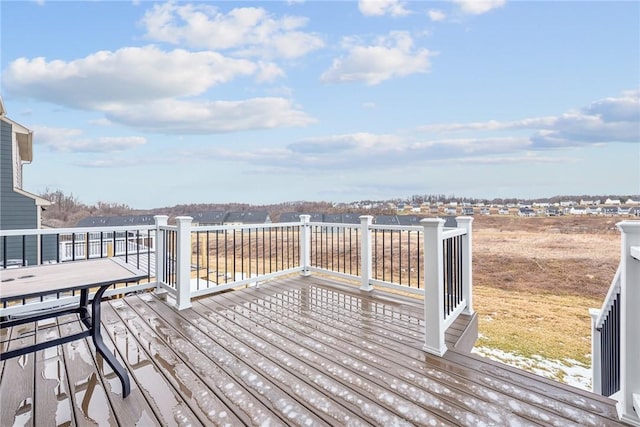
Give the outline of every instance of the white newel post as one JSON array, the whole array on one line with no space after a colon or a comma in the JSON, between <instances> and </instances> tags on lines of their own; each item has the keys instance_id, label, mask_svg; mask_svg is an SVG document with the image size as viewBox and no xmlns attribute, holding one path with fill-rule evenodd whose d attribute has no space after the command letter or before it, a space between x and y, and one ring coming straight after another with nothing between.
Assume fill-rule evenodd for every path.
<instances>
[{"instance_id":1,"label":"white newel post","mask_svg":"<svg viewBox=\"0 0 640 427\"><path fill-rule=\"evenodd\" d=\"M423 348L426 352L440 356L444 355L447 350L445 341L444 320L443 259L442 236L445 219L428 218L419 221L424 228L423 236L424 242L424 272L425 294L424 299L425 321L425 344Z\"/></svg>"},{"instance_id":2,"label":"white newel post","mask_svg":"<svg viewBox=\"0 0 640 427\"><path fill-rule=\"evenodd\" d=\"M589 310L589 314L591 318L591 333L592 341L591 345L592 363L592 391L597 394L602 395L601 366L601 334L597 327L597 321L602 310L590 308Z\"/></svg>"},{"instance_id":3,"label":"white newel post","mask_svg":"<svg viewBox=\"0 0 640 427\"><path fill-rule=\"evenodd\" d=\"M374 289L370 282L372 274L372 257L371 234L370 225L372 224L373 216L368 215L364 215L359 217L361 221L361 285L360 289L364 291L370 291Z\"/></svg>"},{"instance_id":4,"label":"white newel post","mask_svg":"<svg viewBox=\"0 0 640 427\"><path fill-rule=\"evenodd\" d=\"M462 228L466 230L466 234L462 236L462 293L463 298L466 302L466 306L463 313L470 315L474 313L473 306L473 286L472 263L472 227L473 217L462 216L456 218L458 228Z\"/></svg>"},{"instance_id":5,"label":"white newel post","mask_svg":"<svg viewBox=\"0 0 640 427\"><path fill-rule=\"evenodd\" d=\"M633 395L640 395L640 329L637 325L640 325L640 261L632 256L632 251L638 251L634 248L640 247L640 221L624 221L616 224L622 234L621 239L621 330L621 378L620 386L622 394L621 405L622 412L621 417L623 421L632 422L640 426L640 408L636 408L636 413L633 407Z\"/></svg>"},{"instance_id":6,"label":"white newel post","mask_svg":"<svg viewBox=\"0 0 640 427\"><path fill-rule=\"evenodd\" d=\"M166 248L164 238L164 234L159 228L168 224L168 216L164 215L154 215L155 227L155 266L156 288L156 292L161 292L162 290L159 284L164 280L164 257L166 257Z\"/></svg>"},{"instance_id":7,"label":"white newel post","mask_svg":"<svg viewBox=\"0 0 640 427\"><path fill-rule=\"evenodd\" d=\"M311 235L311 231L309 223L311 216L309 215L300 215L301 224L300 243L300 260L302 268L301 276L310 276L310 261Z\"/></svg>"},{"instance_id":8,"label":"white newel post","mask_svg":"<svg viewBox=\"0 0 640 427\"><path fill-rule=\"evenodd\" d=\"M177 231L177 257L176 266L177 292L176 309L181 310L192 307L190 300L191 289L191 227L192 217L184 216L176 217Z\"/></svg>"}]
</instances>

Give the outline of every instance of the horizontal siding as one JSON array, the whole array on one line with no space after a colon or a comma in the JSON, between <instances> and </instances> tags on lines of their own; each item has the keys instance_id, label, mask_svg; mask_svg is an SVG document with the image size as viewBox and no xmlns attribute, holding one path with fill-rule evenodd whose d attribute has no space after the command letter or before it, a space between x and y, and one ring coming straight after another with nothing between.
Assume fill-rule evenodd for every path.
<instances>
[{"instance_id":1,"label":"horizontal siding","mask_svg":"<svg viewBox=\"0 0 640 427\"><path fill-rule=\"evenodd\" d=\"M0 120L0 135L1 139L0 150L0 229L4 230L17 229L31 229L38 228L38 207L33 199L13 191L13 160L12 151L13 147L12 138L12 125ZM6 239L6 241L0 242L0 260L9 259L22 260L24 255L26 255L27 264L32 265L37 263L37 238L32 236L25 239L19 238Z\"/></svg>"}]
</instances>

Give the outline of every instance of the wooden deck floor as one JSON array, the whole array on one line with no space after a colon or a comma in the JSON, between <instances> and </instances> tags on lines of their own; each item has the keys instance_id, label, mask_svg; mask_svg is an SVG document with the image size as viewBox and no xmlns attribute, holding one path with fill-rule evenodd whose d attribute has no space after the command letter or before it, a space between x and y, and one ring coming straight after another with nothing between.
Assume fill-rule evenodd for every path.
<instances>
[{"instance_id":1,"label":"wooden deck floor","mask_svg":"<svg viewBox=\"0 0 640 427\"><path fill-rule=\"evenodd\" d=\"M193 308L177 312L151 293L103 302L103 333L108 344L127 366L132 382L132 395L122 400L120 383L107 365L97 358L90 342L79 341L4 362L0 367L1 425L230 425L302 425L306 426L367 425L393 426L412 425L519 425L598 426L617 425L613 401L453 349L441 359L422 352L423 309L417 301L381 292L361 293L359 289L313 277L295 277L194 301ZM24 335L24 341L50 337L79 327L73 318L69 323L30 334L25 325L10 332L15 336Z\"/></svg>"}]
</instances>

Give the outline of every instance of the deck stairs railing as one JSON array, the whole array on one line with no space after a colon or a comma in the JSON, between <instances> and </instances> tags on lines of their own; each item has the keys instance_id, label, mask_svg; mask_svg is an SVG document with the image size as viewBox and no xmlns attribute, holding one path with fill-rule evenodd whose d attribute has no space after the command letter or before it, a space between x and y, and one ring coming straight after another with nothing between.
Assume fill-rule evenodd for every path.
<instances>
[{"instance_id":1,"label":"deck stairs railing","mask_svg":"<svg viewBox=\"0 0 640 427\"><path fill-rule=\"evenodd\" d=\"M620 419L630 424L640 426L640 256L640 221L624 221L616 224L621 233L621 260L601 309L589 309L592 320L592 384L594 392L615 399Z\"/></svg>"}]
</instances>

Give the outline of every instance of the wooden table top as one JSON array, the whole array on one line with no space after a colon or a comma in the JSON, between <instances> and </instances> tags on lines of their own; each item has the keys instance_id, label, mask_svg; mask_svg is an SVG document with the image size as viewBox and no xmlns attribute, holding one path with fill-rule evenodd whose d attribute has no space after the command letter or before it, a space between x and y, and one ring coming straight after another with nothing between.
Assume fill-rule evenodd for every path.
<instances>
[{"instance_id":1,"label":"wooden table top","mask_svg":"<svg viewBox=\"0 0 640 427\"><path fill-rule=\"evenodd\" d=\"M44 295L58 292L97 287L103 285L127 282L134 282L148 277L147 273L127 264L117 258L102 258L100 259L25 267L0 271L0 301L10 300L18 298Z\"/></svg>"}]
</instances>

